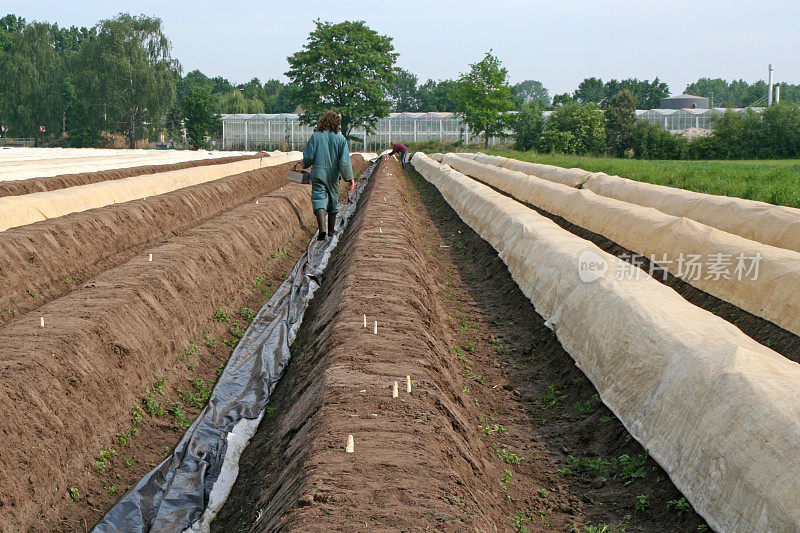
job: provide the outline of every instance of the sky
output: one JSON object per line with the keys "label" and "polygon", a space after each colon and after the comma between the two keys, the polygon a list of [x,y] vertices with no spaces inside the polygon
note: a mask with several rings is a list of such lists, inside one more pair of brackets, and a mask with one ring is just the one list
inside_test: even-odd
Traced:
{"label": "sky", "polygon": [[507,68],[512,82],[539,79],[553,94],[573,91],[584,77],[660,79],[668,83],[673,94],[680,94],[689,83],[701,77],[741,78],[750,82],[767,78],[768,63],[774,64],[776,81],[800,83],[800,61],[796,60],[800,43],[800,0],[777,0],[767,3],[738,0],[641,0],[453,1],[375,1],[353,0],[322,1],[180,0],[140,1],[93,0],[0,0],[0,14],[12,13],[30,20],[54,22],[66,26],[88,26],[121,12],[159,16],[185,73],[197,69],[210,76],[221,75],[234,83],[275,78],[285,80],[286,57],[302,47],[317,18],[328,21],[363,20],[376,31],[393,37],[399,66],[416,74],[421,80],[455,78],[491,48]]}

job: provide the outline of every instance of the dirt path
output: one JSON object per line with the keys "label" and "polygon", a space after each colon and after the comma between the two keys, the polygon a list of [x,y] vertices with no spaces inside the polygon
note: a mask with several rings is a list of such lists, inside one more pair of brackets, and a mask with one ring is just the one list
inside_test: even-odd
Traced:
{"label": "dirt path", "polygon": [[152,174],[201,166],[223,164],[259,157],[267,157],[267,155],[246,155],[220,158],[199,160],[170,164],[150,165],[78,174],[66,174],[57,176],[7,181],[0,182],[0,197],[7,196],[14,196],[60,189],[75,186],[148,174]]}
{"label": "dirt path", "polygon": [[[271,399],[275,414],[265,420],[242,458],[242,472],[231,497],[213,526],[218,531],[438,530],[443,531],[696,531],[703,522],[689,510],[668,478],[597,399],[594,390],[516,286],[495,251],[459,220],[435,189],[415,173],[409,182],[393,162],[384,162],[330,266],[322,288],[309,311],[296,344],[295,359]],[[343,453],[348,433],[356,436],[355,454]],[[413,393],[404,393],[404,375],[412,375]],[[391,398],[391,383],[400,381],[400,398]],[[362,327],[365,313],[370,327]],[[378,334],[372,332],[377,318]]]}

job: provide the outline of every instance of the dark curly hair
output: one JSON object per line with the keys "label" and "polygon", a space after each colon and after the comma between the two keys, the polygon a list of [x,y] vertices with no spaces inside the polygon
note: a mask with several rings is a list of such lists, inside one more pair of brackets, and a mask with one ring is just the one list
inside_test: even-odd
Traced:
{"label": "dark curly hair", "polygon": [[321,131],[330,130],[335,133],[339,133],[341,122],[341,116],[333,110],[329,110],[318,120],[317,127],[317,131]]}

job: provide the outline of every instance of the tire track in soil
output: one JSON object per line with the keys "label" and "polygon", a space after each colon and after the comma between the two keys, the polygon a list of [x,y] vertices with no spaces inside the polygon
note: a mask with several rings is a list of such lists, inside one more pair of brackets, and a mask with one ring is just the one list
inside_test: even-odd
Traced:
{"label": "tire track in soil", "polygon": [[[140,166],[86,173],[66,174],[57,176],[6,181],[0,181],[0,197],[9,196],[16,196],[39,192],[51,191],[76,186],[110,180],[114,180],[141,175],[152,174],[201,166],[222,164],[260,157],[270,157],[266,154],[249,155],[190,161],[170,164]],[[0,176],[3,172],[0,168]]]}
{"label": "tire track in soil", "polygon": [[[103,273],[70,294],[47,303],[40,309],[47,326],[41,329],[38,316],[25,315],[0,327],[0,346],[4,347],[0,365],[0,432],[5,440],[0,452],[0,530],[52,530],[64,520],[83,514],[85,528],[104,511],[82,493],[77,503],[69,500],[68,487],[92,488],[98,481],[95,458],[114,441],[113,435],[131,429],[131,407],[180,361],[179,355],[194,341],[220,304],[231,298],[280,254],[274,250],[294,237],[313,232],[308,204],[309,188],[289,183],[281,190],[260,198],[259,205],[244,205],[229,211],[153,249],[154,261],[139,257]],[[167,389],[188,375],[184,372],[161,385]],[[173,446],[179,435],[173,434],[167,444]]]}

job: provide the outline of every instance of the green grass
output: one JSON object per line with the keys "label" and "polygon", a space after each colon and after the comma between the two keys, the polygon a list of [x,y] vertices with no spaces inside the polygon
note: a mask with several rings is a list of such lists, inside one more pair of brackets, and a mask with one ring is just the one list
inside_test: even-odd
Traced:
{"label": "green grass", "polygon": [[705,193],[737,197],[800,208],[800,160],[721,160],[703,161],[643,160],[552,154],[538,154],[534,152],[522,152],[505,149],[486,149],[485,153],[539,163],[550,164],[569,168],[576,167],[595,172],[602,172],[634,180],[680,188]]}

